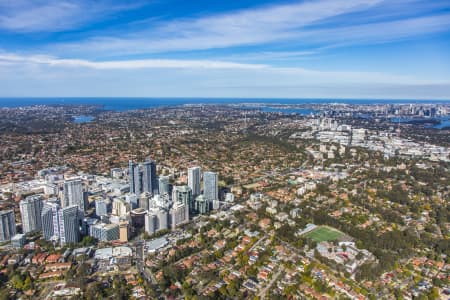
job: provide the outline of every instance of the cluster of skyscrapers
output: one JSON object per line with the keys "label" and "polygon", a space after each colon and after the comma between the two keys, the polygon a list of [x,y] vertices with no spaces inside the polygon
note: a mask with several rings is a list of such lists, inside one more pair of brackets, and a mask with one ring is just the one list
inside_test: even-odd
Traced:
{"label": "cluster of skyscrapers", "polygon": [[[57,198],[44,201],[43,195],[38,194],[27,197],[19,203],[22,225],[22,230],[25,235],[42,231],[43,238],[64,244],[80,242],[80,221],[84,217],[85,205],[85,196],[81,179],[73,179],[64,182],[64,195],[61,204]],[[16,233],[16,224],[13,210],[0,212],[0,241],[4,241],[11,240]]]}
{"label": "cluster of skyscrapers", "polygon": [[56,201],[47,201],[44,205],[41,213],[42,225],[42,230],[44,239],[54,241],[60,241],[61,244],[74,243],[78,242],[80,238],[80,221],[82,217],[79,207],[75,205],[62,208],[60,206]]}
{"label": "cluster of skyscrapers", "polygon": [[[124,192],[118,196],[95,196],[95,214],[84,215],[88,207],[87,194],[84,190],[82,180],[78,178],[62,181],[58,189],[62,188],[58,198],[44,199],[44,195],[38,194],[27,197],[19,203],[23,234],[30,234],[42,232],[43,238],[62,245],[79,242],[81,235],[89,235],[101,241],[120,240],[127,240],[130,227],[138,230],[143,227],[147,233],[152,234],[158,231],[176,227],[187,223],[193,215],[206,213],[213,209],[219,209],[218,176],[216,172],[202,172],[201,167],[194,167],[188,168],[188,184],[172,186],[168,176],[157,176],[157,166],[153,160],[149,159],[142,163],[135,163],[129,160],[128,171],[129,193]],[[16,224],[13,210],[0,211],[0,241],[12,240],[16,233]],[[143,217],[142,221],[133,221],[133,216],[139,218]],[[115,176],[119,176],[118,172],[116,169]]]}
{"label": "cluster of skyscrapers", "polygon": [[[146,209],[145,222],[145,232],[152,234],[160,230],[176,227],[189,222],[190,217],[197,213],[201,214],[205,214],[211,209],[219,209],[218,181],[218,177],[216,173],[212,172],[204,172],[203,177],[204,186],[202,195],[202,173],[200,167],[192,167],[188,169],[188,184],[184,185],[171,187],[169,183],[169,177],[163,176],[155,180],[158,182],[158,190],[153,189],[151,195],[145,192],[139,197],[139,207]],[[132,172],[137,165],[130,161],[129,176],[130,186],[137,181],[136,172]],[[142,185],[152,185],[152,183],[143,180]],[[156,178],[152,173],[150,178]],[[141,167],[146,164],[140,164]]]}

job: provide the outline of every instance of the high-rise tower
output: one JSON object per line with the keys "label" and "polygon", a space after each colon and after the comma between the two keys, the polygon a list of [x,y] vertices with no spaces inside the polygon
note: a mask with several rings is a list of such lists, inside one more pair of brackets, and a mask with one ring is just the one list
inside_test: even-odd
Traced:
{"label": "high-rise tower", "polygon": [[73,179],[65,181],[64,186],[64,196],[63,207],[67,207],[75,205],[79,207],[80,211],[85,212],[85,205],[83,189],[83,185],[81,179]]}
{"label": "high-rise tower", "polygon": [[212,203],[212,207],[213,209],[217,209],[219,208],[218,185],[218,177],[217,173],[213,172],[205,172],[204,175],[204,198],[210,203]]}
{"label": "high-rise tower", "polygon": [[156,168],[156,164],[153,160],[149,159],[142,164],[142,170],[143,174],[142,179],[142,191],[151,193],[154,195],[158,194],[159,189]]}
{"label": "high-rise tower", "polygon": [[13,210],[3,210],[5,211],[0,211],[0,242],[7,241],[9,241],[16,233],[16,226],[14,212]]}
{"label": "high-rise tower", "polygon": [[201,168],[197,166],[198,167],[194,167],[188,168],[188,186],[191,188],[193,197],[195,198],[196,196],[200,195],[200,190],[201,172]]}
{"label": "high-rise tower", "polygon": [[42,210],[41,215],[42,230],[44,239],[48,240],[59,239],[60,234],[59,233],[59,213],[60,207],[59,203],[47,201],[44,205]]}
{"label": "high-rise tower", "polygon": [[59,211],[59,227],[60,241],[62,245],[70,243],[75,243],[79,242],[79,218],[78,213],[79,215],[79,210],[78,206],[74,205],[73,206],[65,207]]}
{"label": "high-rise tower", "polygon": [[29,196],[25,199],[20,202],[20,207],[21,217],[22,221],[23,233],[28,233],[33,232],[40,231],[42,227],[41,222],[41,214],[43,206],[43,199],[41,195],[32,195],[34,196]]}

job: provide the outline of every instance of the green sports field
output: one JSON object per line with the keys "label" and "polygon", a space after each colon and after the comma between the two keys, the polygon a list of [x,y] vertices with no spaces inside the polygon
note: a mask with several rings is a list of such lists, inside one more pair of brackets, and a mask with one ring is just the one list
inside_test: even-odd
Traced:
{"label": "green sports field", "polygon": [[344,236],[344,233],[332,228],[324,226],[320,226],[315,229],[305,234],[305,237],[317,242],[328,241],[333,241],[338,239],[343,236]]}

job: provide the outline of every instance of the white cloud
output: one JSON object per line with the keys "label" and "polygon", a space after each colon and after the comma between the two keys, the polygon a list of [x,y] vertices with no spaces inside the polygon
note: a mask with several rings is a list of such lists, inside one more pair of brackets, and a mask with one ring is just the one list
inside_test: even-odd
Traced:
{"label": "white cloud", "polygon": [[141,5],[139,2],[132,4],[118,4],[108,0],[88,1],[90,0],[33,0],[4,0],[0,2],[0,29],[4,29],[16,32],[56,32],[75,28],[95,20],[97,21],[108,15],[121,11],[137,8]]}
{"label": "white cloud", "polygon": [[[450,7],[448,2],[437,0],[433,2],[422,0],[318,0],[286,5],[279,5],[190,19],[175,20],[164,23],[157,23],[147,29],[140,29],[126,35],[97,36],[76,42],[50,46],[64,52],[92,55],[121,55],[147,53],[156,53],[227,48],[283,43],[296,45],[297,49],[316,47],[320,48],[359,43],[368,44],[384,42],[438,32],[449,31],[450,15],[446,14],[438,15],[429,11]],[[424,16],[420,12],[426,12],[431,14]]]}
{"label": "white cloud", "polygon": [[408,38],[414,36],[439,32],[448,31],[450,27],[450,14],[440,14],[442,15],[427,16],[401,20],[367,24],[343,27],[312,30],[306,30],[299,33],[299,37],[307,40],[311,42],[336,44],[341,46],[351,44],[381,43]]}
{"label": "white cloud", "polygon": [[[156,59],[99,61],[94,61],[82,59],[65,59],[44,55],[33,55],[27,56],[10,53],[0,52],[0,71],[2,66],[12,66],[31,67],[35,68],[41,66],[48,72],[58,71],[69,68],[76,69],[90,69],[97,70],[101,72],[112,70],[119,74],[128,70],[163,69],[175,69],[174,74],[179,70],[211,70],[206,72],[218,75],[214,72],[224,72],[227,70],[234,72],[239,72],[247,85],[251,85],[255,83],[254,78],[256,71],[263,76],[274,78],[272,82],[268,85],[271,86],[276,82],[282,85],[288,85],[293,82],[297,82],[298,78],[302,78],[303,84],[318,84],[322,82],[326,82],[335,84],[350,83],[390,83],[394,82],[397,84],[448,84],[450,81],[440,80],[441,81],[420,79],[409,76],[402,76],[376,72],[331,71],[323,71],[306,69],[298,67],[279,67],[263,64],[249,64],[226,61],[204,60],[190,60]],[[224,73],[225,83],[230,79],[225,76],[231,73]]]}
{"label": "white cloud", "polygon": [[[450,8],[450,2],[443,0],[319,0],[315,1],[307,0],[298,3],[268,6],[194,18],[177,19],[163,22],[152,16],[149,22],[140,19],[139,26],[129,25],[127,33],[111,31],[108,35],[98,35],[71,42],[51,43],[41,49],[54,53],[69,53],[76,56],[97,57],[214,49],[247,46],[284,44],[293,46],[283,54],[266,53],[265,56],[286,57],[288,52],[297,53],[334,46],[341,46],[351,44],[370,44],[390,41],[450,30],[450,15],[445,13],[440,15],[435,13]],[[0,28],[21,32],[58,31],[75,28],[101,19],[116,12],[135,8],[144,5],[141,1],[128,2],[121,4],[111,0],[34,0],[0,0]]]}
{"label": "white cloud", "polygon": [[272,6],[261,8],[244,10],[226,14],[190,19],[176,20],[154,26],[150,29],[138,31],[126,36],[99,36],[77,43],[61,45],[64,50],[84,51],[90,49],[97,51],[123,53],[141,53],[222,48],[237,46],[261,44],[294,38],[298,35],[298,30],[306,26],[314,24],[325,19],[357,11],[368,9],[384,1],[385,0],[320,0],[318,1],[306,1],[294,4]]}
{"label": "white cloud", "polygon": [[189,68],[198,69],[258,69],[265,68],[268,66],[256,64],[247,64],[209,60],[184,60],[162,59],[125,60],[107,61],[92,61],[80,59],[63,59],[50,56],[39,55],[23,56],[5,53],[3,54],[0,53],[0,62],[13,63],[18,63],[45,65],[59,67],[77,67],[104,70],[114,69],[118,70],[122,69],[150,69],[148,68],[177,69]]}
{"label": "white cloud", "polygon": [[94,97],[263,97],[285,97],[290,98],[313,97],[324,97],[337,98],[341,97],[392,98],[450,98],[450,81],[438,80],[426,80],[419,78],[372,72],[322,71],[298,68],[279,68],[268,65],[238,64],[233,62],[169,60],[95,61],[72,59],[62,59],[42,55],[22,56],[3,52],[0,56],[0,97],[17,96],[47,97],[51,96]]}
{"label": "white cloud", "polygon": [[[435,10],[450,6],[448,0],[360,0],[308,0],[292,4],[261,7],[223,14],[175,20],[163,22],[155,20],[127,24],[127,33],[110,31],[110,35],[98,36],[72,43],[50,44],[41,49],[33,44],[33,50],[27,53],[54,53],[55,56],[0,52],[0,96],[17,95],[21,93],[37,96],[63,95],[80,96],[174,96],[285,97],[334,96],[339,97],[358,96],[377,97],[391,94],[404,96],[427,95],[431,97],[450,98],[450,84],[448,80],[428,80],[415,77],[372,72],[325,71],[312,69],[276,67],[267,63],[259,64],[247,63],[253,61],[296,60],[298,66],[300,57],[308,57],[325,52],[330,48],[355,44],[368,44],[386,42],[450,30],[450,13],[437,14]],[[121,10],[132,9],[133,5],[118,5],[111,0],[46,0],[0,0],[0,28],[16,32],[41,32],[62,31],[79,27]],[[216,57],[216,59],[107,59],[108,56],[125,57],[129,54],[165,53],[165,57],[175,57],[169,52],[192,51],[192,57]],[[230,47],[255,46],[237,51],[195,51]],[[217,59],[221,55],[228,59]],[[280,64],[288,65],[285,61]]]}

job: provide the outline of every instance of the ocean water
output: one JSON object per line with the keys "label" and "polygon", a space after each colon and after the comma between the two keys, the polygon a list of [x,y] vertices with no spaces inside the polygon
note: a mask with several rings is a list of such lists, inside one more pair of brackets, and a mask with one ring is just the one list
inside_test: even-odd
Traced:
{"label": "ocean water", "polygon": [[430,124],[432,125],[427,124],[424,126],[428,128],[441,129],[446,129],[450,128],[450,118],[447,114],[447,116],[431,117],[433,118],[418,117],[414,118],[408,117],[399,117],[391,118],[390,121],[394,123],[407,123],[413,121],[434,121],[439,123],[437,124]]}
{"label": "ocean water", "polygon": [[318,104],[333,103],[356,104],[405,104],[414,103],[418,104],[423,103],[450,104],[450,100],[400,100],[378,99],[283,99],[233,98],[70,98],[56,97],[54,98],[0,98],[0,107],[16,107],[36,105],[65,105],[99,105],[108,110],[122,111],[163,106],[171,106],[189,104],[233,104],[250,103],[277,104]]}
{"label": "ocean water", "polygon": [[78,116],[74,116],[74,123],[80,123],[78,124],[84,123],[88,123],[94,120],[95,118],[92,116],[84,115],[80,115]]}
{"label": "ocean water", "polygon": [[433,126],[433,128],[439,129],[450,128],[450,119],[448,116],[447,118],[443,118],[440,120],[440,124]]}
{"label": "ocean water", "polygon": [[266,106],[262,106],[261,109],[261,111],[266,112],[280,112],[287,115],[288,114],[308,115],[310,115],[315,113],[318,111],[311,109],[304,109],[286,108],[282,108]]}

